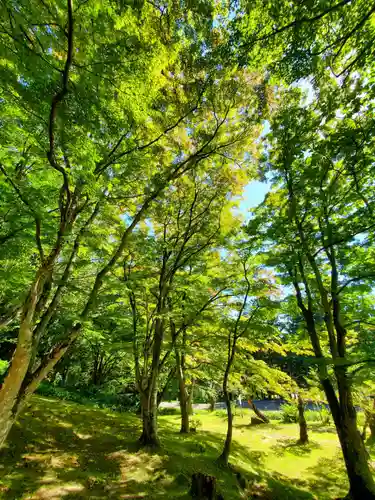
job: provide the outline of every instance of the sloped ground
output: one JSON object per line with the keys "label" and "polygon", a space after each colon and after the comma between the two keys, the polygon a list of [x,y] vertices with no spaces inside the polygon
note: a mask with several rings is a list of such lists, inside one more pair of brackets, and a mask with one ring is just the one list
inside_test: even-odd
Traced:
{"label": "sloped ground", "polygon": [[214,461],[223,445],[226,422],[222,415],[210,414],[206,411],[197,415],[203,425],[197,433],[184,437],[178,434],[180,418],[176,415],[159,417],[162,448],[159,452],[140,449],[136,442],[140,432],[140,421],[135,415],[114,413],[76,404],[39,397],[35,397],[31,406],[12,431],[8,447],[0,454],[0,499],[19,499],[115,499],[187,499],[191,475],[195,470],[217,476],[220,490],[226,500],[252,498],[249,492],[256,492],[264,498],[287,499],[323,499],[334,498],[345,493],[347,485],[334,429],[317,428],[309,434],[312,444],[306,447],[295,446],[298,429],[296,425],[270,425],[258,427],[248,427],[249,413],[245,411],[236,417],[232,463],[242,476],[239,482],[232,470],[220,470]]}

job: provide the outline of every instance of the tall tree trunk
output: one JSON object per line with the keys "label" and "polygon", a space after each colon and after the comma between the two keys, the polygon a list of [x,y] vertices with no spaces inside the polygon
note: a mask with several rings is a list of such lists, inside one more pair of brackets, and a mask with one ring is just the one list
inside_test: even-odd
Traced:
{"label": "tall tree trunk", "polygon": [[231,364],[232,363],[228,363],[224,376],[223,383],[223,388],[224,400],[226,404],[227,410],[227,431],[226,438],[224,446],[222,453],[219,458],[220,462],[227,466],[228,464],[232,441],[233,427],[233,415],[230,397],[228,390],[228,383]]}
{"label": "tall tree trunk", "polygon": [[233,332],[229,331],[227,342],[228,342],[227,349],[227,361],[223,381],[223,392],[227,410],[227,433],[223,451],[218,460],[227,467],[229,458],[232,441],[233,427],[233,414],[228,388],[229,377],[232,365],[234,361],[236,350],[236,345],[238,338],[246,333],[246,330],[257,309],[254,310],[247,321],[243,330],[239,332],[239,324],[247,303],[250,290],[250,283],[247,276],[247,271],[246,264],[243,262],[244,275],[247,283],[247,287],[243,302],[237,316]]}
{"label": "tall tree trunk", "polygon": [[265,423],[269,423],[269,419],[258,409],[254,402],[250,399],[248,401],[251,408],[257,416],[260,419]]}
{"label": "tall tree trunk", "polygon": [[181,418],[181,424],[180,433],[185,434],[190,432],[190,419],[187,393],[185,391],[185,394],[180,394],[180,398]]}
{"label": "tall tree trunk", "polygon": [[298,442],[303,445],[308,443],[308,437],[307,424],[305,416],[305,405],[303,400],[300,394],[298,394],[298,418],[300,434],[299,440]]}
{"label": "tall tree trunk", "polygon": [[375,484],[367,460],[367,454],[365,446],[357,427],[356,414],[352,399],[351,390],[345,367],[335,367],[335,373],[339,394],[339,400],[337,397],[326,368],[318,334],[317,334],[312,306],[313,302],[302,264],[300,263],[300,271],[306,290],[308,298],[308,309],[304,305],[300,288],[297,279],[293,280],[298,305],[305,318],[307,328],[316,358],[320,360],[319,369],[319,376],[330,407],[337,432],[342,450],[350,486],[348,499],[356,500],[375,500]]}
{"label": "tall tree trunk", "polygon": [[210,408],[209,406],[209,411],[212,412],[214,411],[215,407],[216,400],[214,396],[210,396],[209,400]]}
{"label": "tall tree trunk", "polygon": [[141,406],[142,428],[142,433],[138,441],[144,446],[158,447],[160,444],[158,436],[157,421],[157,394],[151,394],[147,391],[146,393],[141,394]]}
{"label": "tall tree trunk", "polygon": [[156,320],[152,357],[152,365],[151,374],[148,381],[147,392],[141,394],[142,414],[143,427],[141,436],[139,440],[142,445],[147,446],[158,447],[160,444],[158,436],[157,419],[158,395],[159,366],[163,337],[164,321],[161,317]]}
{"label": "tall tree trunk", "polygon": [[180,433],[189,433],[190,429],[189,414],[189,396],[186,387],[185,378],[183,370],[181,357],[179,352],[177,348],[175,350],[176,365],[177,367],[177,373],[179,385],[179,399],[181,415],[181,424]]}
{"label": "tall tree trunk", "polygon": [[192,381],[190,392],[188,395],[188,413],[189,415],[193,415],[193,398],[195,385],[195,381],[193,378]]}
{"label": "tall tree trunk", "polygon": [[348,498],[352,500],[375,500],[375,490],[373,478],[367,460],[367,454],[365,446],[357,427],[355,407],[352,402],[351,392],[345,371],[341,368],[336,368],[335,372],[339,390],[340,402],[338,401],[332,385],[329,379],[322,380],[322,384],[330,407],[337,432],[342,450],[348,477],[350,486]]}

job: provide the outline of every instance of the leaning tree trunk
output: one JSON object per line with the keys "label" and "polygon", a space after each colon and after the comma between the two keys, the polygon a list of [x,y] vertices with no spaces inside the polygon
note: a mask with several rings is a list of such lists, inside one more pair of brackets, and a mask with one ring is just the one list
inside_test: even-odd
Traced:
{"label": "leaning tree trunk", "polygon": [[348,498],[352,500],[375,500],[375,487],[372,475],[367,460],[367,454],[365,446],[357,427],[356,414],[352,399],[351,391],[345,368],[340,367],[335,369],[335,373],[339,391],[340,401],[337,398],[331,382],[328,378],[321,381],[330,407],[342,450],[350,486]]}
{"label": "leaning tree trunk", "polygon": [[305,416],[305,407],[304,402],[300,394],[298,394],[298,421],[299,425],[300,435],[298,443],[303,445],[308,443],[308,437],[307,424]]}
{"label": "leaning tree trunk", "polygon": [[258,409],[254,402],[250,399],[248,401],[251,408],[257,416],[260,419],[265,423],[269,423],[269,419]]}
{"label": "leaning tree trunk", "polygon": [[20,392],[31,361],[32,353],[32,343],[33,319],[43,276],[42,273],[39,273],[31,288],[28,296],[23,307],[22,318],[19,330],[17,345],[11,362],[9,370],[0,391],[0,448],[3,446],[14,423],[19,412]]}
{"label": "leaning tree trunk", "polygon": [[14,423],[18,413],[17,408],[22,384],[26,375],[31,358],[32,352],[32,346],[31,331],[24,325],[22,328],[22,338],[19,339],[10,367],[9,371],[4,381],[0,394],[0,448],[4,445],[10,430]]}

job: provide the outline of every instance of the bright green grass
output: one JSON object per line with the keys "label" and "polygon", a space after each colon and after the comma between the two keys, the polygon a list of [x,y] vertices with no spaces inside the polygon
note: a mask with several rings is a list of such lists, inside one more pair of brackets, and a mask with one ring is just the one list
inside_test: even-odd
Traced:
{"label": "bright green grass", "polygon": [[226,422],[222,415],[201,412],[195,416],[202,424],[197,433],[184,437],[179,434],[179,415],[159,417],[162,450],[156,452],[139,449],[136,442],[140,432],[140,420],[135,415],[114,413],[75,404],[35,396],[31,406],[12,431],[7,448],[0,455],[0,498],[29,500],[40,499],[48,500],[89,498],[94,499],[187,499],[191,476],[194,471],[201,471],[217,477],[220,490],[226,500],[251,498],[251,491],[267,489],[265,498],[300,500],[336,498],[346,492],[347,484],[336,436],[332,428],[323,429],[316,426],[310,432],[311,445],[305,447],[295,446],[299,427],[294,424],[273,424],[257,427],[248,427],[249,411],[236,415],[231,463],[248,479],[248,489],[244,491],[240,487],[233,471],[220,469],[215,463],[224,441]]}

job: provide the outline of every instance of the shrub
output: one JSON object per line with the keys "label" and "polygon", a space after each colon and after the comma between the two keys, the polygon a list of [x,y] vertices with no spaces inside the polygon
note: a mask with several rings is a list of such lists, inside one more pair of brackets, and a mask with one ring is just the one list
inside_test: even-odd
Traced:
{"label": "shrub", "polygon": [[296,405],[290,404],[284,404],[282,405],[281,406],[281,421],[284,423],[294,423],[298,422],[298,410]]}
{"label": "shrub", "polygon": [[275,420],[280,421],[282,418],[282,412],[279,410],[265,410],[267,411],[263,411],[264,415],[267,417],[271,420]]}
{"label": "shrub", "polygon": [[224,418],[224,419],[227,418],[227,410],[225,409],[218,409],[220,410],[215,410],[214,414],[219,417]]}
{"label": "shrub", "polygon": [[365,415],[363,411],[357,411],[357,420],[358,426],[363,426],[365,422]]}
{"label": "shrub", "polygon": [[0,377],[3,377],[5,374],[7,370],[9,363],[8,361],[0,359]]}
{"label": "shrub", "polygon": [[200,419],[194,418],[195,419],[191,419],[190,423],[190,427],[196,429],[200,428],[202,425],[202,423]]}
{"label": "shrub", "polygon": [[168,407],[162,407],[158,409],[158,414],[161,415],[176,415],[180,414],[180,408]]}
{"label": "shrub", "polygon": [[87,405],[93,405],[98,408],[110,408],[111,410],[120,412],[127,411],[136,411],[139,407],[139,397],[135,394],[117,394],[102,392],[94,389],[78,390],[56,386],[43,381],[37,389],[37,393],[41,395],[74,402]]}
{"label": "shrub", "polygon": [[320,412],[316,410],[306,410],[305,413],[305,417],[307,422],[320,422],[321,420],[320,416]]}
{"label": "shrub", "polygon": [[322,424],[325,425],[329,425],[331,422],[331,413],[327,408],[323,407],[322,407],[318,413],[319,413],[320,419]]}

